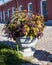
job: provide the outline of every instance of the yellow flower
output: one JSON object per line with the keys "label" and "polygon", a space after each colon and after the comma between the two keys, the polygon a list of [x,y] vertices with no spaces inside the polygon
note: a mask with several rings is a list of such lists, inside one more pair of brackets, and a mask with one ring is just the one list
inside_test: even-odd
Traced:
{"label": "yellow flower", "polygon": [[29,32],[29,26],[25,25],[24,24],[24,28],[28,30]]}
{"label": "yellow flower", "polygon": [[38,28],[42,27],[41,24],[36,25],[38,26]]}
{"label": "yellow flower", "polygon": [[25,33],[25,35],[28,35],[30,28],[26,25],[24,25],[24,29],[26,30]]}
{"label": "yellow flower", "polygon": [[28,33],[28,32],[24,32],[24,33],[27,37]]}
{"label": "yellow flower", "polygon": [[33,35],[31,33],[30,36],[31,40],[33,37]]}
{"label": "yellow flower", "polygon": [[25,20],[28,21],[28,16],[27,17],[26,15]]}
{"label": "yellow flower", "polygon": [[22,21],[26,20],[22,18],[21,21]]}
{"label": "yellow flower", "polygon": [[41,23],[42,25],[41,21],[38,20],[37,22],[37,26],[40,27],[41,27]]}
{"label": "yellow flower", "polygon": [[17,24],[11,24],[13,28],[14,27],[15,29],[16,25]]}
{"label": "yellow flower", "polygon": [[39,29],[37,28],[33,28],[34,31],[39,31]]}
{"label": "yellow flower", "polygon": [[41,24],[41,20],[40,22],[38,19],[37,24]]}
{"label": "yellow flower", "polygon": [[36,34],[37,36],[37,32],[40,30],[37,28],[33,28],[35,36]]}
{"label": "yellow flower", "polygon": [[31,40],[32,38],[34,37],[30,35]]}
{"label": "yellow flower", "polygon": [[40,16],[36,16],[36,18],[40,19]]}
{"label": "yellow flower", "polygon": [[28,35],[27,31],[25,34],[26,35]]}
{"label": "yellow flower", "polygon": [[34,19],[36,15],[33,14],[32,17]]}

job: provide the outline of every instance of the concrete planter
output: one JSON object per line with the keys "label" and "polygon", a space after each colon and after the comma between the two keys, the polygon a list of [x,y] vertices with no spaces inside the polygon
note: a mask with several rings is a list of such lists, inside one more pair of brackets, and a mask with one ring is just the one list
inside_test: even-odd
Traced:
{"label": "concrete planter", "polygon": [[[25,36],[24,37],[20,37],[16,38],[16,43],[19,45],[17,46],[21,48],[21,51],[19,50],[23,55],[24,56],[33,56],[33,55],[35,52],[35,48],[34,47],[38,40],[37,38],[30,39],[29,37]],[[23,49],[22,50],[22,48],[23,48]]]}

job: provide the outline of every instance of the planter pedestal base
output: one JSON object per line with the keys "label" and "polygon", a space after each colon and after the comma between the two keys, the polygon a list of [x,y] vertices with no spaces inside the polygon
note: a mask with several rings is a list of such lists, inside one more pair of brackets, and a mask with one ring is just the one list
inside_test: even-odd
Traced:
{"label": "planter pedestal base", "polygon": [[28,57],[33,56],[36,50],[34,50],[36,49],[32,47],[30,48],[25,49],[22,51],[18,51],[23,54],[23,57]]}

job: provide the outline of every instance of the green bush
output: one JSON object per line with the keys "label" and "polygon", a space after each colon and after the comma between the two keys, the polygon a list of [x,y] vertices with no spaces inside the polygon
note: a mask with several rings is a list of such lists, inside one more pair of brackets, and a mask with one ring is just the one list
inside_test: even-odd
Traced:
{"label": "green bush", "polygon": [[[0,60],[1,60],[7,65],[19,65],[17,64],[21,65],[22,61],[22,54],[18,53],[15,49],[15,51],[10,49],[1,49],[0,52],[0,56],[1,56]],[[3,58],[3,59],[2,60],[2,58]]]}
{"label": "green bush", "polygon": [[21,64],[25,61],[23,60],[22,59],[23,55],[15,50],[12,49],[6,45],[6,47],[4,44],[0,44],[0,65],[23,65]]}

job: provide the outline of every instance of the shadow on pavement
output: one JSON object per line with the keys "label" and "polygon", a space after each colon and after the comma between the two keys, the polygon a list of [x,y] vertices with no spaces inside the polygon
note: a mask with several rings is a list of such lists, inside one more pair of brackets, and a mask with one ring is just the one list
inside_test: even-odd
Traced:
{"label": "shadow on pavement", "polygon": [[52,62],[52,54],[51,54],[48,52],[41,50],[36,50],[35,54],[34,52],[34,57],[38,59],[39,60],[43,61],[47,61]]}
{"label": "shadow on pavement", "polygon": [[5,24],[7,22],[0,22],[0,24]]}
{"label": "shadow on pavement", "polygon": [[52,26],[52,20],[47,20],[49,21],[45,22],[45,25],[48,26]]}
{"label": "shadow on pavement", "polygon": [[5,44],[8,46],[15,48],[15,44],[16,46],[15,42],[10,41],[6,41],[2,40],[4,41],[0,41],[0,43]]}
{"label": "shadow on pavement", "polygon": [[30,63],[24,63],[21,65],[41,65],[39,64],[33,64],[29,62]]}

